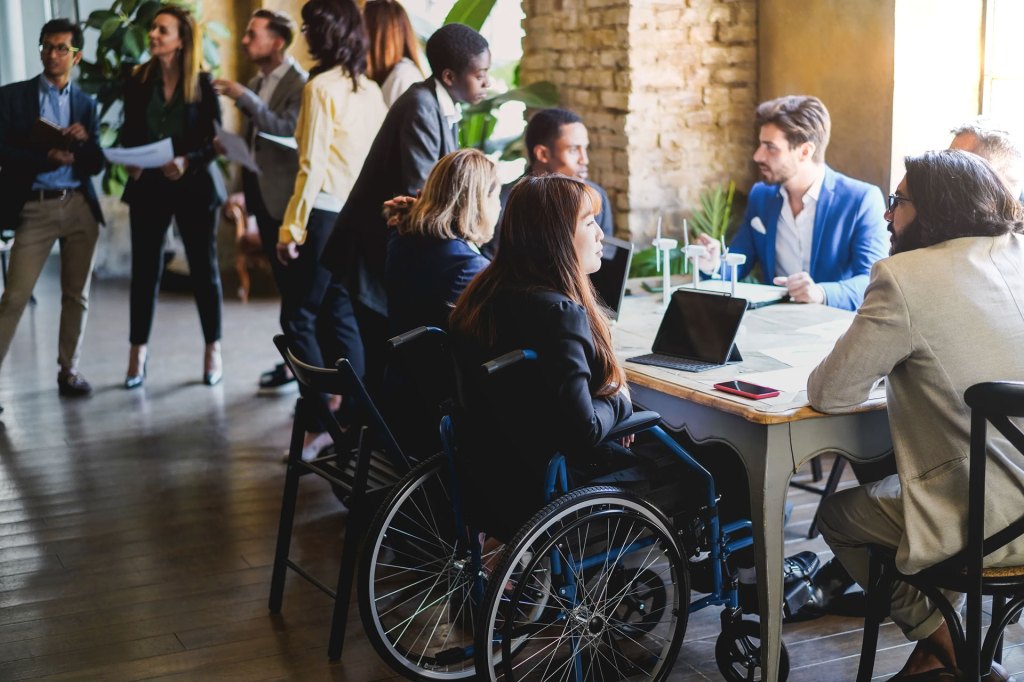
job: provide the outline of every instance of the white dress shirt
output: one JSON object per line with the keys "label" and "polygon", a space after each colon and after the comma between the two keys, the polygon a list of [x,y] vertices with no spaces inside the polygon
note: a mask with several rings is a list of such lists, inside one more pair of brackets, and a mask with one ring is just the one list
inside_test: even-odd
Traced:
{"label": "white dress shirt", "polygon": [[803,208],[798,215],[794,216],[787,191],[784,186],[780,187],[783,203],[777,226],[776,239],[776,276],[787,276],[800,272],[810,272],[810,262],[813,249],[813,235],[817,203],[824,178],[824,167],[821,173],[803,196]]}
{"label": "white dress shirt", "polygon": [[442,83],[438,80],[435,80],[435,87],[440,109],[445,118],[450,129],[455,133],[456,126],[462,117],[461,112]]}
{"label": "white dress shirt", "polygon": [[283,62],[268,74],[262,78],[258,95],[263,102],[269,103],[278,84],[285,74],[291,68],[294,61],[290,56],[286,56]]}

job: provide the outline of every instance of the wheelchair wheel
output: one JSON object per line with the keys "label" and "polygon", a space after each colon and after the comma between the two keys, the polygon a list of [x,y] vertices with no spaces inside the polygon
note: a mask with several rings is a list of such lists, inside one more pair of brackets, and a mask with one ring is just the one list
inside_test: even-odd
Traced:
{"label": "wheelchair wheel", "polygon": [[670,672],[685,634],[689,603],[689,577],[687,563],[681,558],[671,525],[660,511],[627,491],[610,487],[591,487],[574,491],[545,506],[507,545],[491,578],[477,617],[476,650],[478,679],[538,681],[543,680],[664,680]]}
{"label": "wheelchair wheel", "polygon": [[447,460],[443,454],[437,454],[417,466],[392,490],[367,531],[366,544],[360,558],[359,585],[360,614],[368,637],[380,656],[397,672],[411,680],[448,680],[472,678],[474,671],[471,647],[475,621],[475,603],[484,590],[479,568],[474,570],[467,539],[457,537]]}
{"label": "wheelchair wheel", "polygon": [[[761,668],[760,643],[760,623],[749,620],[736,620],[723,629],[716,642],[715,649],[716,662],[723,677],[730,682],[745,682],[765,679]],[[788,678],[789,668],[789,655],[784,643],[780,650],[779,673],[778,681],[783,682]]]}

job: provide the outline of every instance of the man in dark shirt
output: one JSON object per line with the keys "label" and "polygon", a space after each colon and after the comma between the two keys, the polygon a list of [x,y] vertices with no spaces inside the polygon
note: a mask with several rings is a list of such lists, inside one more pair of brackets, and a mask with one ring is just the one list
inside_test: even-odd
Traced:
{"label": "man in dark shirt", "polygon": [[81,28],[65,19],[54,19],[44,25],[38,42],[43,69],[41,76],[0,88],[0,218],[0,230],[15,229],[16,237],[11,252],[7,283],[0,301],[0,364],[4,360],[23,311],[55,242],[60,242],[62,302],[58,348],[58,385],[61,396],[88,395],[92,389],[77,368],[85,322],[92,266],[102,215],[89,177],[102,170],[103,158],[98,143],[98,119],[95,102],[69,82],[73,67],[79,62],[84,41]]}
{"label": "man in dark shirt", "polygon": [[[568,110],[553,108],[539,111],[530,119],[525,132],[525,140],[528,156],[527,175],[542,175],[550,173],[558,173],[583,180],[600,194],[602,204],[601,211],[594,217],[606,236],[613,236],[614,230],[611,204],[604,189],[588,179],[589,159],[588,155],[589,141],[588,132],[579,115]],[[493,239],[480,250],[492,260],[498,248],[499,239],[498,226]],[[515,181],[502,187],[500,198],[503,207]]]}

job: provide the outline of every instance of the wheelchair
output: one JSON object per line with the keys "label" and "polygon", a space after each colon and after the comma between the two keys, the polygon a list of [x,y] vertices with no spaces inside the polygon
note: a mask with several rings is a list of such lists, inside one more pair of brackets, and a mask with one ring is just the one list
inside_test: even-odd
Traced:
{"label": "wheelchair", "polygon": [[[548,465],[544,493],[548,502],[501,548],[485,556],[478,530],[465,516],[456,468],[461,398],[453,387],[441,421],[442,451],[418,465],[391,492],[368,529],[359,572],[360,610],[369,639],[383,659],[400,674],[413,680],[664,680],[669,675],[682,644],[690,612],[722,605],[722,631],[715,644],[716,663],[726,680],[757,680],[760,672],[759,623],[743,619],[738,602],[738,581],[729,557],[753,543],[748,520],[722,524],[718,519],[716,490],[711,475],[660,427],[657,412],[637,412],[608,435],[607,442],[644,431],[649,434],[704,482],[705,493],[695,513],[672,517],[636,493],[618,486],[600,485],[572,488],[564,456],[556,455]],[[435,348],[437,361],[458,371],[441,330],[422,327],[390,341],[393,349],[425,344]],[[482,376],[494,377],[537,357],[529,350],[512,352],[483,365]],[[783,646],[779,679],[788,677],[788,653]],[[705,595],[691,602],[691,588]]]}

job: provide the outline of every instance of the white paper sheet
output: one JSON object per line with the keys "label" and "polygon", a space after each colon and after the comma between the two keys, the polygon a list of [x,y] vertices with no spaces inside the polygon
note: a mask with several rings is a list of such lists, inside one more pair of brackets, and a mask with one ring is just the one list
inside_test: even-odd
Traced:
{"label": "white paper sheet", "polygon": [[250,152],[248,143],[240,136],[225,130],[218,124],[215,123],[215,133],[217,138],[224,150],[224,155],[227,160],[241,165],[245,168],[255,173],[260,174],[261,172]]}
{"label": "white paper sheet", "polygon": [[293,137],[285,137],[272,135],[264,132],[259,132],[258,136],[274,143],[294,150],[298,149],[297,140]]}
{"label": "white paper sheet", "polygon": [[158,168],[172,161],[174,157],[173,145],[171,139],[167,138],[150,144],[134,147],[116,147],[103,149],[104,155],[109,162],[142,168]]}

